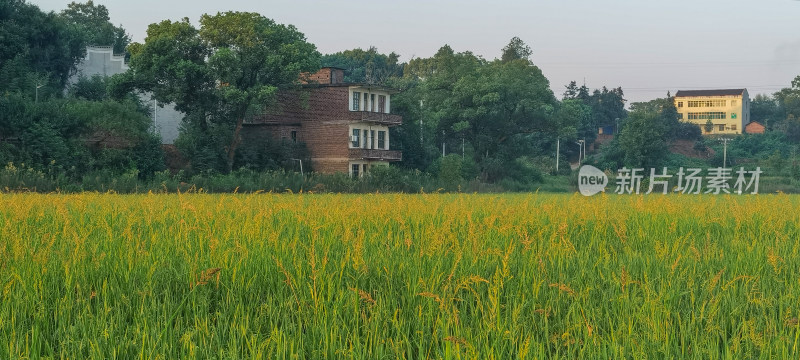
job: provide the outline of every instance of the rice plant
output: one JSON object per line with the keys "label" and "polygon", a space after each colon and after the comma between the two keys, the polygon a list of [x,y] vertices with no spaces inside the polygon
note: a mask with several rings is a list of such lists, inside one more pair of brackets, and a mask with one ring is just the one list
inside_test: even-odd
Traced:
{"label": "rice plant", "polygon": [[0,194],[0,359],[36,358],[151,359],[206,358],[502,359],[583,358],[798,358],[800,343],[800,205],[797,197],[786,195],[732,196],[633,196],[420,194],[416,195],[163,194],[127,195],[85,193],[72,195]]}

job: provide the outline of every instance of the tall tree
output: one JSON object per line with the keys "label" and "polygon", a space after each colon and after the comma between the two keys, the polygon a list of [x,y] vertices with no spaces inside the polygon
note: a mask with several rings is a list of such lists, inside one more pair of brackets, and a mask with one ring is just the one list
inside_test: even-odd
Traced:
{"label": "tall tree", "polygon": [[788,126],[794,121],[787,121],[791,118],[796,119],[800,118],[800,76],[797,76],[792,82],[790,87],[782,89],[774,94],[774,97],[777,103],[777,108],[774,117],[774,121],[769,124],[771,128],[786,131]]}
{"label": "tall tree", "polygon": [[59,95],[76,64],[83,56],[85,50],[80,45],[75,32],[61,19],[53,13],[44,13],[37,7],[20,0],[0,2],[0,91],[19,91],[33,99],[36,93]]}
{"label": "tall tree", "polygon": [[[320,56],[314,45],[307,42],[303,34],[293,26],[279,24],[256,13],[242,12],[225,12],[201,17],[199,30],[190,24],[188,18],[175,22],[167,20],[149,26],[144,44],[133,43],[129,48],[131,52],[131,69],[119,83],[152,92],[157,101],[176,104],[176,109],[187,114],[178,143],[185,145],[190,155],[212,159],[209,166],[218,169],[232,170],[237,151],[241,142],[240,132],[246,120],[262,112],[272,102],[277,91],[298,84],[299,73],[313,71],[319,68]],[[213,153],[199,154],[205,150]]]}
{"label": "tall tree", "polygon": [[776,113],[778,110],[778,105],[776,101],[772,96],[763,94],[757,94],[751,102],[750,111],[750,120],[758,122],[771,129],[775,119]]}
{"label": "tall tree", "polygon": [[84,3],[71,2],[66,9],[61,12],[60,16],[81,35],[81,41],[83,45],[112,46],[115,53],[120,54],[124,53],[130,41],[130,38],[122,27],[114,26],[110,21],[108,9],[103,5],[96,5],[90,0]]}
{"label": "tall tree", "polygon": [[595,123],[600,126],[607,126],[616,125],[617,121],[624,120],[627,116],[627,110],[625,110],[625,100],[623,91],[621,87],[614,88],[609,90],[604,86],[603,88],[594,90],[589,100],[591,105]]}
{"label": "tall tree", "polygon": [[665,139],[667,132],[666,127],[658,116],[658,115],[651,112],[639,110],[640,111],[632,111],[621,132],[618,139],[619,147],[624,155],[623,162],[625,166],[636,168],[653,168],[660,164],[667,153],[668,149]]}
{"label": "tall tree", "polygon": [[582,100],[585,104],[589,105],[590,94],[589,90],[585,84],[579,87],[577,85],[576,81],[572,81],[567,85],[565,87],[566,89],[563,95],[562,99],[566,100],[573,99],[577,99]]}
{"label": "tall tree", "polygon": [[501,62],[507,62],[515,60],[529,60],[532,53],[531,48],[526,44],[518,37],[514,36],[510,41],[509,44],[502,49]]}
{"label": "tall tree", "polygon": [[404,117],[404,126],[399,129],[395,128],[394,135],[398,135],[396,144],[404,151],[403,166],[424,169],[428,168],[436,157],[441,155],[442,136],[440,126],[442,119],[454,116],[453,112],[457,107],[457,101],[452,95],[457,82],[463,77],[473,73],[486,64],[485,60],[469,52],[456,53],[449,45],[443,45],[432,58],[413,58],[404,67],[404,77],[391,85],[406,90],[392,97],[392,109]]}

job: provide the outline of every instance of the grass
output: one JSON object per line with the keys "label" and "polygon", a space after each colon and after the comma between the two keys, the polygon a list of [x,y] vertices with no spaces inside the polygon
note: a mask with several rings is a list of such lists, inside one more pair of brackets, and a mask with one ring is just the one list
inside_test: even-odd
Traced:
{"label": "grass", "polygon": [[141,358],[150,359],[203,358],[446,358],[797,358],[800,353],[800,260],[800,197],[789,195],[730,196],[670,196],[488,195],[321,195],[225,194],[117,195],[88,193],[71,195],[0,194],[0,358]]}

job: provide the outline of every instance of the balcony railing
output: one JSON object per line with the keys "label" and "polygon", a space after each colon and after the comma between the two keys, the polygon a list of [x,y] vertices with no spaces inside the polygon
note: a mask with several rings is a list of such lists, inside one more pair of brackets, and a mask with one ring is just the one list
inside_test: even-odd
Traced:
{"label": "balcony railing", "polygon": [[376,112],[366,111],[351,111],[350,114],[351,114],[350,119],[358,121],[367,122],[391,126],[398,125],[402,125],[402,117],[398,115],[393,114]]}
{"label": "balcony railing", "polygon": [[360,159],[369,160],[390,161],[402,161],[402,152],[397,150],[366,149],[350,149],[349,155],[352,160],[353,158]]}

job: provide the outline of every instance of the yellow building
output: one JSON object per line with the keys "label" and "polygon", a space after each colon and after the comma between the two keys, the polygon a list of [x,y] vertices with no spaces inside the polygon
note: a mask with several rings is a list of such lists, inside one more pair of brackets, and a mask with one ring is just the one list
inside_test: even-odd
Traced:
{"label": "yellow building", "polygon": [[[704,135],[725,134],[741,134],[746,126],[750,121],[750,99],[746,89],[725,89],[723,90],[681,90],[676,93],[674,99],[680,120],[698,124]],[[705,127],[710,119],[713,125],[709,133]]]}

